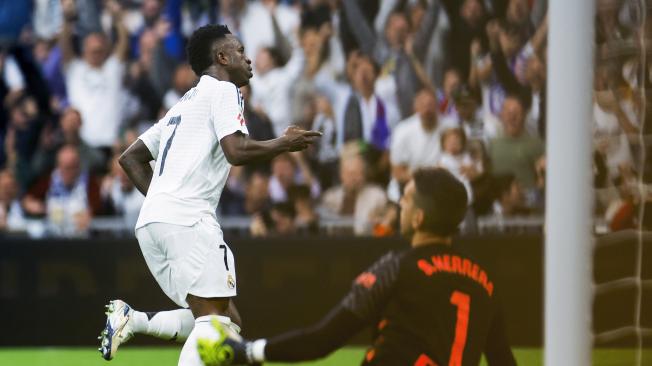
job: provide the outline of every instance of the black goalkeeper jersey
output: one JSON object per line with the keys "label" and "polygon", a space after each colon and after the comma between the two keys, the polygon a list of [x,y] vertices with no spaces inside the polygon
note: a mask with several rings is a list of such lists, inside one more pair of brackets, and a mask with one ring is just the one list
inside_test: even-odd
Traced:
{"label": "black goalkeeper jersey", "polygon": [[491,276],[486,272],[484,266],[452,246],[433,244],[410,249],[401,253],[390,252],[357,277],[350,292],[343,300],[341,306],[352,313],[363,322],[376,324],[376,334],[373,345],[366,353],[363,365],[376,365],[455,366],[478,365],[483,351],[491,365],[514,365],[515,362],[505,336],[501,311],[497,301]]}

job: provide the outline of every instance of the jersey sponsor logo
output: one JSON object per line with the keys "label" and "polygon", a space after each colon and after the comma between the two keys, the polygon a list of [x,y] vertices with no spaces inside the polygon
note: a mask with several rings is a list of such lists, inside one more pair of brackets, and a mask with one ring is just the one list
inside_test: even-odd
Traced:
{"label": "jersey sponsor logo", "polygon": [[421,258],[417,263],[418,268],[426,275],[429,276],[442,272],[464,276],[469,278],[481,285],[487,292],[489,296],[492,296],[494,284],[489,279],[486,273],[480,266],[468,259],[460,257],[456,255],[436,255],[431,257],[430,261]]}
{"label": "jersey sponsor logo", "polygon": [[355,283],[368,289],[370,289],[374,285],[376,281],[376,277],[373,273],[367,272],[363,272],[356,278]]}

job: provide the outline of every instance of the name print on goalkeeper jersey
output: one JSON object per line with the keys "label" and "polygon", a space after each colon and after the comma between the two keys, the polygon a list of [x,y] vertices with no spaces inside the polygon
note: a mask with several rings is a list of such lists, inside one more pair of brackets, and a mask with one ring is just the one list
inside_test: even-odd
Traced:
{"label": "name print on goalkeeper jersey", "polygon": [[363,365],[465,366],[478,365],[483,351],[491,365],[515,365],[505,334],[502,315],[491,278],[480,264],[452,246],[442,245],[424,245],[400,253],[392,252],[384,256],[367,270],[357,277],[350,292],[341,304],[362,320],[377,325],[373,346],[367,351]]}

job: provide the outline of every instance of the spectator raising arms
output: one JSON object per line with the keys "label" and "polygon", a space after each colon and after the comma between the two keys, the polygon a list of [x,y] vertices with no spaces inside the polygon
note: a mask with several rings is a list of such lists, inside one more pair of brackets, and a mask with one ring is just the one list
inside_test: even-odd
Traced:
{"label": "spectator raising arms", "polygon": [[121,126],[124,97],[124,89],[122,84],[128,52],[128,33],[122,21],[123,12],[116,0],[108,1],[108,7],[113,17],[115,27],[117,31],[117,40],[112,52],[109,40],[104,33],[92,33],[83,38],[82,57],[78,58],[75,54],[72,39],[73,28],[77,15],[74,0],[63,0],[64,25],[59,37],[59,43],[62,51],[64,72],[68,89],[70,104],[79,111],[84,122],[81,131],[81,136],[90,146],[108,148],[117,137]]}

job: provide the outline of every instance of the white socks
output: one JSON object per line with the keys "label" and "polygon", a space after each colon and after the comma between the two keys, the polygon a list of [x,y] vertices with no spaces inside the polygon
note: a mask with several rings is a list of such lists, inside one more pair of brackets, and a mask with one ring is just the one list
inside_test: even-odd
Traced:
{"label": "white socks", "polygon": [[[203,316],[196,319],[194,328],[186,341],[181,351],[179,359],[178,366],[204,366],[204,365],[200,358],[197,348],[197,339],[205,339],[216,340],[220,337],[218,333],[211,324],[211,319],[216,316],[212,315]],[[218,320],[227,326],[231,323],[229,318],[218,316]]]}
{"label": "white socks", "polygon": [[150,313],[134,311],[130,324],[131,328],[134,333],[145,334],[158,338],[168,340],[174,340],[181,342],[187,339],[195,325],[195,320],[192,313],[189,309],[180,309],[176,310]]}

